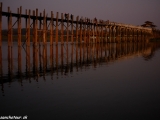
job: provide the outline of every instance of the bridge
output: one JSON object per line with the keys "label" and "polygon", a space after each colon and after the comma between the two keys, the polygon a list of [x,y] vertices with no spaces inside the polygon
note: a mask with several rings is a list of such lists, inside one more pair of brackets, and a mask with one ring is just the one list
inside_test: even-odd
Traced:
{"label": "bridge", "polygon": [[[50,43],[50,45],[56,44],[57,45],[59,41],[61,44],[65,44],[64,43],[68,44],[68,42],[75,43],[102,43],[123,42],[130,42],[145,41],[145,38],[152,37],[156,37],[156,38],[160,37],[160,30],[138,26],[127,24],[118,23],[109,21],[97,20],[95,17],[92,21],[92,19],[85,18],[77,16],[75,20],[73,15],[65,14],[61,13],[61,18],[58,17],[60,17],[58,11],[55,16],[51,10],[50,17],[46,13],[44,9],[43,14],[38,12],[38,9],[32,11],[30,10],[25,10],[25,14],[22,14],[22,7],[18,8],[17,9],[17,13],[12,13],[9,6],[7,13],[2,10],[3,5],[4,4],[0,3],[0,48],[2,45],[3,38],[2,29],[2,23],[3,25],[2,17],[7,17],[7,21],[8,30],[7,34],[8,46],[12,46],[13,38],[13,28],[16,24],[17,26],[17,35],[16,33],[17,38],[18,46],[22,46],[22,40],[26,42],[26,46],[30,46],[30,42],[33,42],[34,46],[38,44],[38,42],[43,42],[45,45],[48,40]],[[26,31],[25,38],[22,38],[22,32],[21,34],[22,26],[22,22],[25,22],[25,27]],[[13,22],[13,18],[14,16],[17,20]]]}

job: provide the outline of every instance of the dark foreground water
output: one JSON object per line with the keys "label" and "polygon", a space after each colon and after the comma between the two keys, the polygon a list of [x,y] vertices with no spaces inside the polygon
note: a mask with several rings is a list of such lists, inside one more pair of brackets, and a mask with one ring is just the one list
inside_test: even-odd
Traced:
{"label": "dark foreground water", "polygon": [[[0,116],[19,116],[23,117],[27,115],[27,119],[36,120],[40,119],[45,120],[51,119],[56,120],[144,120],[148,119],[153,120],[160,120],[160,47],[160,43],[156,42],[154,43],[129,43],[117,44],[95,45],[85,46],[87,45],[77,46],[64,46],[58,45],[58,48],[53,48],[54,54],[50,55],[49,44],[47,48],[47,59],[44,58],[44,52],[46,48],[42,49],[41,53],[43,53],[41,62],[40,58],[41,54],[38,54],[39,58],[37,67],[31,53],[30,57],[29,70],[26,69],[26,51],[21,47],[21,60],[19,60],[17,53],[17,47],[13,47],[13,58],[8,60],[7,53],[7,44],[3,43],[2,53],[3,55],[2,60],[1,81],[0,88],[1,86],[0,97]],[[17,42],[13,44],[16,46]],[[10,69],[10,63],[12,64]]]}

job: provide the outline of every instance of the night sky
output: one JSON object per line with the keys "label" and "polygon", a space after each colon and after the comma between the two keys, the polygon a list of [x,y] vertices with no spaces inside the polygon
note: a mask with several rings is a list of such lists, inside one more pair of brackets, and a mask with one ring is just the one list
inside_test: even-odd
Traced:
{"label": "night sky", "polygon": [[[95,17],[98,19],[109,20],[115,22],[130,24],[135,25],[141,25],[146,21],[150,21],[157,25],[157,28],[160,29],[160,0],[0,0],[0,2],[3,2],[3,11],[7,11],[7,7],[10,6],[12,12],[17,12],[17,8],[21,6],[22,6],[22,13],[25,13],[25,10],[28,9],[34,10],[38,7],[39,12],[43,12],[44,8],[48,14],[49,17],[50,15],[50,11],[53,11],[55,15],[57,13],[55,12],[73,14],[75,19],[77,16],[85,18],[86,17],[92,19]],[[5,25],[2,26],[5,27]]]}

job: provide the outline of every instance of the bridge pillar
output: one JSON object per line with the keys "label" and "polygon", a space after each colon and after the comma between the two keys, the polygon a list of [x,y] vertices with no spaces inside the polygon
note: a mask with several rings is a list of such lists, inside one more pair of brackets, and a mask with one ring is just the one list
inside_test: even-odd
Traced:
{"label": "bridge pillar", "polygon": [[30,9],[28,12],[28,14],[27,14],[27,10],[26,9],[26,14],[29,16],[27,19],[26,17],[26,38],[27,44],[26,42],[26,47],[30,47]]}
{"label": "bridge pillar", "polygon": [[124,33],[124,39],[126,43],[127,41],[127,28],[125,26]]}
{"label": "bridge pillar", "polygon": [[[65,44],[64,43],[64,26],[63,17],[63,13],[61,13],[61,45]],[[51,16],[54,16],[52,14],[51,12]],[[53,28],[52,27],[52,29],[53,29]]]}
{"label": "bridge pillar", "polygon": [[18,21],[18,46],[21,46],[21,19],[22,7],[20,7],[20,10],[18,7],[17,12],[19,14]]}
{"label": "bridge pillar", "polygon": [[111,36],[112,30],[110,25],[109,28],[109,41],[107,42],[111,43]]}
{"label": "bridge pillar", "polygon": [[103,30],[103,26],[101,24],[101,40],[102,44],[104,41]]}
{"label": "bridge pillar", "polygon": [[81,18],[80,25],[80,43],[82,43],[82,20]]}
{"label": "bridge pillar", "polygon": [[[69,38],[69,14],[66,15],[68,15],[67,20],[66,33],[67,34],[66,37],[66,44],[68,44]],[[56,19],[58,20],[58,18]],[[58,23],[58,21],[56,22]],[[56,26],[57,26],[57,25],[56,24]]]}
{"label": "bridge pillar", "polygon": [[112,42],[115,43],[116,41],[115,42],[116,34],[116,26],[114,26],[113,29],[113,35],[112,40],[113,38]]}
{"label": "bridge pillar", "polygon": [[78,27],[79,16],[77,16],[76,19],[76,44],[78,44],[78,35],[79,33],[78,30],[79,32]]}
{"label": "bridge pillar", "polygon": [[43,45],[47,44],[46,43],[46,20],[45,9],[43,12]]}
{"label": "bridge pillar", "polygon": [[126,28],[126,42],[129,42],[129,35],[130,37],[129,33],[130,35],[129,31],[130,33],[129,28]]}
{"label": "bridge pillar", "polygon": [[118,25],[116,28],[116,42],[119,43],[120,41],[120,27]]}
{"label": "bridge pillar", "polygon": [[10,13],[8,17],[8,47],[11,47],[12,45],[12,17],[10,9],[10,7],[8,7],[8,12]]}
{"label": "bridge pillar", "polygon": [[123,33],[122,38],[122,42],[125,42],[126,28],[124,26],[123,31],[122,35]]}
{"label": "bridge pillar", "polygon": [[73,28],[74,15],[72,15],[71,24],[71,44],[73,44],[73,38],[74,40],[73,35],[74,37]]}
{"label": "bridge pillar", "polygon": [[83,40],[85,44],[86,42],[86,18],[84,19],[83,28]]}
{"label": "bridge pillar", "polygon": [[104,43],[107,43],[107,26],[105,26],[105,30],[104,37]]}

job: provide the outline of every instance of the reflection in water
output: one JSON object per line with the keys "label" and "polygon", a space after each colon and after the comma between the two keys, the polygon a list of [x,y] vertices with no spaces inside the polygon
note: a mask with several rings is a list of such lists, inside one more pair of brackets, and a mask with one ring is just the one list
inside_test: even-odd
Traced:
{"label": "reflection in water", "polygon": [[[18,79],[22,86],[22,83],[23,79],[28,79],[31,83],[31,78],[35,79],[38,82],[39,77],[43,77],[44,80],[46,80],[46,75],[50,75],[53,80],[53,76],[55,72],[58,79],[59,76],[67,75],[73,72],[74,68],[75,68],[77,72],[83,69],[87,70],[88,66],[92,66],[96,69],[97,65],[105,64],[109,64],[110,62],[114,62],[120,60],[131,58],[138,55],[139,56],[143,56],[144,60],[148,60],[152,58],[156,49],[160,47],[160,43],[135,42],[127,42],[129,43],[123,42],[125,43],[121,43],[95,44],[64,44],[52,45],[46,44],[48,45],[43,45],[39,44],[39,46],[33,45],[33,47],[30,47],[26,46],[25,48],[19,47],[18,48],[18,69],[16,69],[15,64],[13,66],[13,60],[15,60],[15,57],[13,57],[13,51],[15,52],[17,48],[15,46],[11,47],[8,47],[8,65],[5,61],[2,61],[2,50],[0,47],[0,65],[1,85],[1,89],[3,92],[3,83],[7,82],[11,82],[17,79]],[[8,66],[8,71],[3,71],[3,67],[4,68]],[[25,64],[22,64],[22,60],[23,62]],[[24,53],[26,54],[22,54],[22,52]]]}

